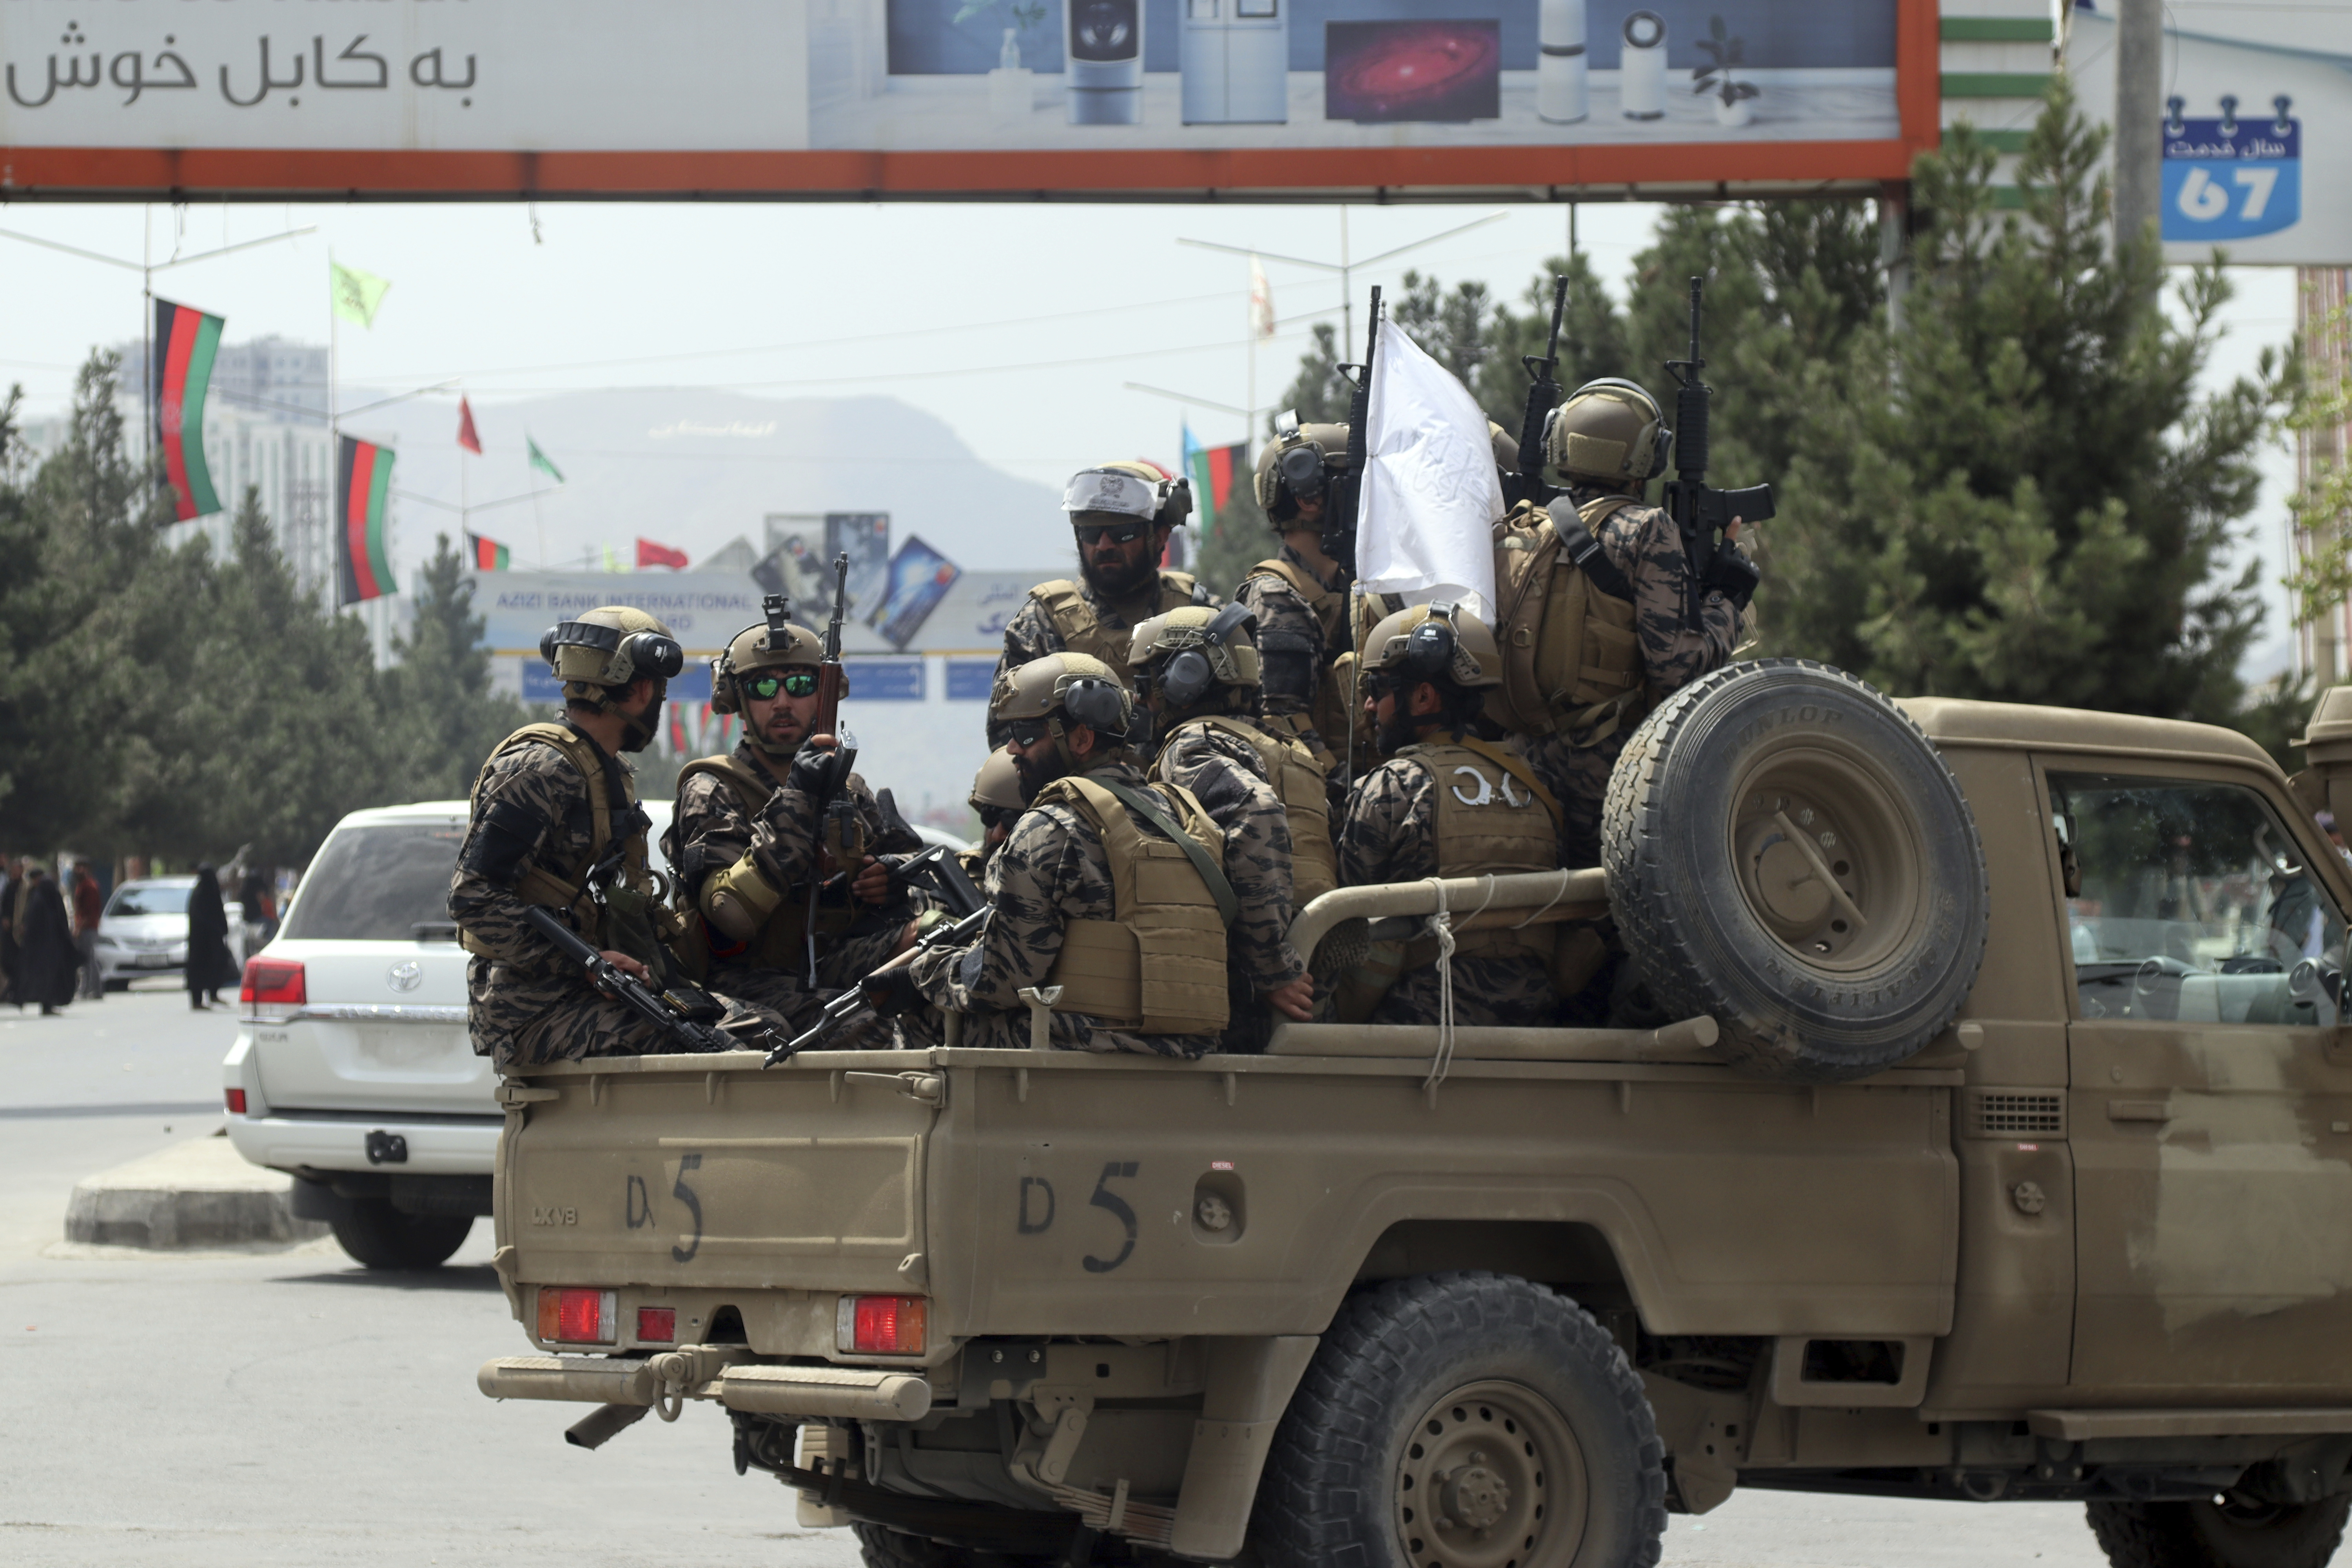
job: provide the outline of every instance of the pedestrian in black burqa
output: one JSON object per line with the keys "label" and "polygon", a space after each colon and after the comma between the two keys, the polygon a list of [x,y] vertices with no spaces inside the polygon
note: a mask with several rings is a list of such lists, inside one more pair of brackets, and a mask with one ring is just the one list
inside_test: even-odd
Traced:
{"label": "pedestrian in black burqa", "polygon": [[75,998],[79,958],[59,887],[39,866],[28,866],[26,870],[20,920],[17,999],[20,1004],[38,1004],[42,1015],[52,1015]]}
{"label": "pedestrian in black burqa", "polygon": [[227,922],[215,868],[206,863],[196,868],[195,883],[188,901],[188,948],[184,980],[190,994],[192,1009],[200,1010],[219,1003],[218,990],[239,982],[239,973],[226,943]]}

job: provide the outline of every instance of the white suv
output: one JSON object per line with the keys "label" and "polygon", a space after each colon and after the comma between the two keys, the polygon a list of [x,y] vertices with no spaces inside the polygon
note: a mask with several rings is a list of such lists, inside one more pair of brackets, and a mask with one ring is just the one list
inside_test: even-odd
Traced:
{"label": "white suv", "polygon": [[[448,889],[468,819],[466,802],[451,801],[370,809],[346,816],[325,841],[293,898],[276,939],[244,967],[242,1031],[225,1065],[229,1137],[249,1162],[295,1175],[294,1213],[330,1223],[344,1249],[368,1268],[436,1268],[462,1246],[475,1216],[491,1213],[492,1172],[501,1122],[491,1061],[473,1054],[467,1025],[467,957],[446,910]],[[672,811],[668,802],[649,802],[653,866],[663,870],[657,843]]]}

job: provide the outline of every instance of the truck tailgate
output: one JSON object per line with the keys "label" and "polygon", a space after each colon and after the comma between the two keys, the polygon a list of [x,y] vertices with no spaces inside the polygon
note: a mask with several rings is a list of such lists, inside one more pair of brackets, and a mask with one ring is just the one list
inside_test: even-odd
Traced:
{"label": "truck tailgate", "polygon": [[540,1070],[505,1091],[512,1109],[501,1147],[497,1223],[517,1281],[886,1291],[920,1283],[924,1248],[923,1175],[936,1108],[907,1089],[931,1077],[911,1052],[843,1052],[761,1072],[757,1054],[604,1059]]}

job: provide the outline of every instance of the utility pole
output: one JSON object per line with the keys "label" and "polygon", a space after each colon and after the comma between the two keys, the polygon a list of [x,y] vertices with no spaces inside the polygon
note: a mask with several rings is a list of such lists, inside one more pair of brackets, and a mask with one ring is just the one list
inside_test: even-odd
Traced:
{"label": "utility pole", "polygon": [[2115,159],[2114,242],[2118,252],[2143,235],[2150,224],[2160,225],[2163,96],[2163,26],[2161,0],[2118,0],[2117,25]]}

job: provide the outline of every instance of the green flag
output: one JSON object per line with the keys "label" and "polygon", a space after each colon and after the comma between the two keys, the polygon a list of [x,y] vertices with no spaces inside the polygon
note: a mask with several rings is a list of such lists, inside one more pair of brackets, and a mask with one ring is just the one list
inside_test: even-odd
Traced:
{"label": "green flag", "polygon": [[563,475],[527,433],[526,438],[529,455],[529,467],[546,472],[558,485],[565,482]]}
{"label": "green flag", "polygon": [[388,280],[331,261],[331,290],[335,316],[370,327],[384,296],[391,286]]}

